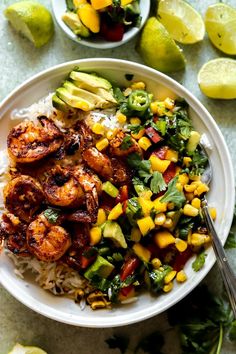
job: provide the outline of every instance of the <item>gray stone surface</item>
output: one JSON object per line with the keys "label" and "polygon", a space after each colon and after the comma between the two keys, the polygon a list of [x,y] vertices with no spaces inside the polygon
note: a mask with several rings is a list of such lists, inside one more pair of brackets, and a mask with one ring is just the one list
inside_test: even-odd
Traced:
{"label": "gray stone surface", "polygon": [[[0,286],[0,354],[6,354],[16,341],[26,344],[39,345],[51,354],[91,354],[95,352],[99,354],[118,353],[118,350],[109,350],[104,340],[114,333],[119,334],[129,335],[131,340],[131,352],[138,338],[155,330],[168,329],[165,313],[147,321],[122,328],[104,329],[92,329],[78,328],[62,324],[43,317],[33,312],[17,301]],[[44,47],[36,50],[26,39],[20,37],[9,25],[3,15],[3,10],[16,0],[1,0],[0,5],[0,64],[1,70],[0,99],[4,98],[14,88],[32,75],[56,64],[75,59],[93,57],[105,57],[120,58],[139,62],[143,62],[135,51],[136,39],[125,45],[116,49],[100,51],[78,45],[66,37],[56,25],[55,37]],[[227,142],[235,169],[236,163],[236,100],[228,101],[212,100],[207,98],[200,92],[197,82],[197,73],[203,63],[209,60],[223,55],[211,46],[206,34],[203,42],[189,46],[182,46],[187,59],[186,71],[170,75],[180,82],[199,98],[216,120]],[[218,270],[215,266],[204,280],[216,293],[222,285]],[[178,340],[175,333],[169,331],[168,338],[165,348],[165,352],[171,354],[181,353],[178,347]],[[203,15],[207,7],[217,1],[211,0],[190,1]],[[235,354],[235,347],[225,342],[222,354]],[[227,253],[235,268],[235,249]],[[44,4],[50,9],[50,0],[39,0]],[[224,1],[236,7],[236,0]]]}

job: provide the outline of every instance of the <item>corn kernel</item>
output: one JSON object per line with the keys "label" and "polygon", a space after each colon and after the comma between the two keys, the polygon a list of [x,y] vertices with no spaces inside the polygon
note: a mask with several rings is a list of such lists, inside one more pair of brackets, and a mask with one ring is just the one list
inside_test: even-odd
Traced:
{"label": "corn kernel", "polygon": [[130,124],[135,125],[140,125],[141,124],[141,120],[139,118],[133,117],[134,118],[130,118]]}
{"label": "corn kernel", "polygon": [[145,217],[138,220],[137,219],[137,223],[142,234],[144,236],[150,231],[155,228],[155,225],[151,217],[149,216],[147,216]]}
{"label": "corn kernel", "polygon": [[195,198],[191,201],[191,205],[196,208],[199,209],[200,209],[201,205],[201,200],[199,198]]}
{"label": "corn kernel", "polygon": [[98,226],[103,224],[106,220],[106,213],[104,209],[100,208],[98,209],[97,220],[96,225],[98,225]]}
{"label": "corn kernel", "polygon": [[138,227],[133,227],[131,231],[131,241],[135,242],[139,242],[141,238],[141,236],[142,236],[140,231]]}
{"label": "corn kernel", "polygon": [[156,211],[160,212],[164,212],[167,211],[167,203],[165,202],[161,203],[163,202],[160,201],[162,197],[159,197],[153,201],[154,209],[155,207]]}
{"label": "corn kernel", "polygon": [[175,278],[177,271],[171,271],[165,276],[164,281],[165,282],[163,283],[168,284]]}
{"label": "corn kernel", "polygon": [[209,188],[206,184],[202,183],[201,183],[194,192],[194,194],[199,196],[204,193],[209,191]]}
{"label": "corn kernel", "polygon": [[94,133],[98,135],[103,135],[105,131],[104,127],[99,123],[95,123],[92,127],[93,134]]}
{"label": "corn kernel", "polygon": [[183,163],[187,168],[192,160],[190,157],[184,157],[183,159]]}
{"label": "corn kernel", "polygon": [[151,102],[150,107],[150,109],[153,114],[157,114],[158,109],[157,108],[157,102]]}
{"label": "corn kernel", "polygon": [[163,291],[167,293],[168,292],[170,292],[173,288],[173,283],[171,282],[169,283],[165,285],[164,284]]}
{"label": "corn kernel", "polygon": [[138,144],[142,149],[146,151],[152,144],[151,140],[146,137],[143,137],[138,140]]}
{"label": "corn kernel", "polygon": [[111,140],[116,136],[118,129],[113,129],[115,130],[109,130],[106,135],[107,139],[110,140]]}
{"label": "corn kernel", "polygon": [[120,203],[118,203],[110,212],[108,216],[108,220],[115,220],[119,218],[119,215],[120,217],[123,213],[123,211],[122,204]]}
{"label": "corn kernel", "polygon": [[164,100],[165,107],[169,109],[170,110],[172,110],[173,109],[175,104],[174,100],[168,97]]}
{"label": "corn kernel", "polygon": [[197,233],[193,233],[191,236],[191,244],[194,246],[201,246],[209,242],[210,242],[211,239],[209,235],[201,234]]}
{"label": "corn kernel", "polygon": [[183,185],[181,183],[177,182],[176,185],[177,190],[181,192],[183,192]]}
{"label": "corn kernel", "polygon": [[166,220],[163,225],[163,227],[167,228],[171,228],[173,225],[173,220],[170,218],[166,218]]}
{"label": "corn kernel", "polygon": [[198,209],[189,204],[185,204],[183,209],[183,213],[184,215],[194,217],[198,215],[199,211]]}
{"label": "corn kernel", "polygon": [[151,211],[154,207],[154,205],[152,201],[141,197],[140,198],[139,196],[138,201],[142,209],[142,211],[144,215],[145,216],[146,216],[150,215]]}
{"label": "corn kernel", "polygon": [[200,178],[202,178],[198,175],[193,175],[189,176],[190,178],[190,180],[195,181],[200,181]]}
{"label": "corn kernel", "polygon": [[210,215],[213,220],[215,220],[217,215],[216,208],[212,207],[209,208]]}
{"label": "corn kernel", "polygon": [[145,90],[146,86],[144,82],[135,82],[131,85],[131,89],[134,90]]}
{"label": "corn kernel", "polygon": [[186,250],[188,245],[187,242],[179,238],[176,238],[175,243],[175,245],[178,251],[180,252],[184,252]]}
{"label": "corn kernel", "polygon": [[185,186],[184,184],[184,190],[189,193],[194,192],[197,187],[196,185],[192,184],[188,185],[187,183]]}
{"label": "corn kernel", "polygon": [[189,178],[187,174],[185,173],[181,174],[180,174],[178,178],[178,182],[182,184],[183,185],[184,185],[188,184],[189,180]]}
{"label": "corn kernel", "polygon": [[100,140],[96,143],[96,148],[100,151],[101,151],[107,148],[109,144],[109,142],[107,138],[104,138]]}
{"label": "corn kernel", "polygon": [[95,245],[100,242],[100,241],[102,237],[102,231],[100,227],[99,227],[96,226],[91,228],[89,234],[90,232],[90,245]]}
{"label": "corn kernel", "polygon": [[176,278],[177,282],[182,283],[186,281],[187,280],[187,276],[185,272],[182,270],[178,272],[176,276]]}
{"label": "corn kernel", "polygon": [[161,173],[165,172],[166,168],[167,169],[171,162],[167,160],[162,160],[160,159],[156,156],[152,154],[149,159],[150,163],[151,161],[151,166],[153,171],[157,171]]}
{"label": "corn kernel", "polygon": [[154,221],[156,225],[161,226],[165,223],[166,219],[166,215],[164,213],[160,213],[158,214],[157,214]]}
{"label": "corn kernel", "polygon": [[192,193],[188,192],[190,193],[185,193],[185,196],[188,201],[192,201],[194,197],[194,193]]}
{"label": "corn kernel", "polygon": [[126,122],[127,118],[123,113],[119,112],[117,112],[116,117],[118,121],[120,124],[124,124]]}
{"label": "corn kernel", "polygon": [[160,268],[160,267],[162,264],[160,259],[158,258],[153,258],[151,262],[154,269],[156,269]]}
{"label": "corn kernel", "polygon": [[131,135],[134,139],[138,140],[143,137],[145,133],[145,129],[141,129],[138,133],[131,133]]}

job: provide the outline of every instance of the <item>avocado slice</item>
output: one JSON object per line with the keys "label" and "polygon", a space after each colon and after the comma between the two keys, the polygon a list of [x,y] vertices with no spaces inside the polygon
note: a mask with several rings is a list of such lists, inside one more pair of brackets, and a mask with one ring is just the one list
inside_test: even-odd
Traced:
{"label": "avocado slice", "polygon": [[70,73],[70,77],[71,79],[79,82],[80,83],[80,87],[85,89],[90,90],[90,88],[102,88],[106,90],[107,91],[108,91],[113,88],[112,87],[111,83],[109,81],[94,74],[91,74],[74,70]]}
{"label": "avocado slice", "polygon": [[79,17],[77,13],[71,12],[67,12],[62,15],[62,19],[64,22],[76,35],[86,38],[90,36],[90,32],[87,27],[84,26]]}
{"label": "avocado slice", "polygon": [[105,100],[99,96],[86,90],[79,88],[72,83],[68,81],[66,81],[63,85],[63,86],[68,92],[74,96],[78,97],[80,99],[85,100],[91,103],[96,108],[106,108],[110,106],[110,102],[109,102]]}
{"label": "avocado slice", "polygon": [[54,107],[59,110],[64,112],[68,112],[70,108],[68,105],[55,94],[52,97],[52,103],[53,107]]}
{"label": "avocado slice", "polygon": [[66,88],[62,87],[61,87],[56,90],[56,95],[63,101],[71,107],[80,109],[84,111],[89,111],[94,109],[95,107],[95,105],[85,99],[82,99],[78,97],[71,94]]}
{"label": "avocado slice", "polygon": [[98,276],[102,278],[106,278],[110,275],[114,268],[114,265],[109,262],[104,258],[102,256],[98,256],[94,263],[88,268],[84,274],[84,277],[89,280],[91,280],[95,277],[93,276]]}
{"label": "avocado slice", "polygon": [[117,247],[126,248],[127,248],[127,244],[121,228],[117,222],[111,221],[107,220],[109,221],[106,221],[103,232],[103,237],[111,239],[117,246]]}
{"label": "avocado slice", "polygon": [[[99,96],[107,101],[108,101],[114,104],[117,104],[117,102],[113,95],[113,90],[111,89],[108,91],[103,88],[89,87],[88,87],[85,89]],[[76,80],[72,80],[73,84],[79,88],[84,88],[84,86],[82,82]]]}

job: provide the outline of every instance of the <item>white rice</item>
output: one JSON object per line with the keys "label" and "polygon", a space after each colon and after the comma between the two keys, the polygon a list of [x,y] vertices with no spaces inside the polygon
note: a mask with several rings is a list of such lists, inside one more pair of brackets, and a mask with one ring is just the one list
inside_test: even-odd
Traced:
{"label": "white rice", "polygon": [[91,127],[96,123],[100,123],[105,129],[109,130],[109,129],[113,130],[116,128],[122,128],[122,129],[126,128],[127,125],[125,124],[120,124],[117,119],[115,113],[116,113],[116,109],[114,108],[110,108],[112,109],[108,109],[101,111],[97,111],[95,110],[91,112],[85,120],[87,124]]}

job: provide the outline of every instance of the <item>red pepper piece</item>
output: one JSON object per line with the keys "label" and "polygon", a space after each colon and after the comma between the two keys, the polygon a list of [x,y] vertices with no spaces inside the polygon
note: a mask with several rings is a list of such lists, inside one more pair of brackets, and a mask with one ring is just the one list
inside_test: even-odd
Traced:
{"label": "red pepper piece", "polygon": [[105,40],[110,41],[121,41],[123,37],[124,33],[124,25],[121,23],[114,23],[110,26],[104,21],[102,21],[101,24],[100,33]]}
{"label": "red pepper piece", "polygon": [[162,140],[162,138],[154,128],[150,127],[149,127],[145,129],[145,131],[148,137],[155,143],[157,143]]}
{"label": "red pepper piece", "polygon": [[134,273],[135,269],[139,266],[140,262],[140,260],[138,258],[134,257],[133,258],[129,258],[124,264],[122,267],[121,271],[120,276],[121,281],[125,281],[126,278]]}
{"label": "red pepper piece", "polygon": [[116,204],[120,202],[122,203],[123,202],[127,200],[128,198],[128,186],[126,185],[124,185],[119,188],[119,193],[116,199]]}
{"label": "red pepper piece", "polygon": [[158,149],[154,151],[153,151],[152,155],[153,154],[159,158],[159,159],[164,160],[166,156],[166,153],[168,149],[168,146],[163,146]]}
{"label": "red pepper piece", "polygon": [[130,284],[129,286],[125,287],[120,290],[120,294],[125,297],[127,297],[134,288],[134,285]]}
{"label": "red pepper piece", "polygon": [[189,248],[187,248],[184,252],[178,253],[178,254],[175,259],[173,266],[173,269],[178,272],[183,269],[185,265],[188,260],[192,255],[193,253],[191,249]]}
{"label": "red pepper piece", "polygon": [[166,170],[163,174],[163,178],[164,178],[166,184],[167,184],[175,177],[176,173],[176,167],[175,163],[171,162],[167,169]]}

